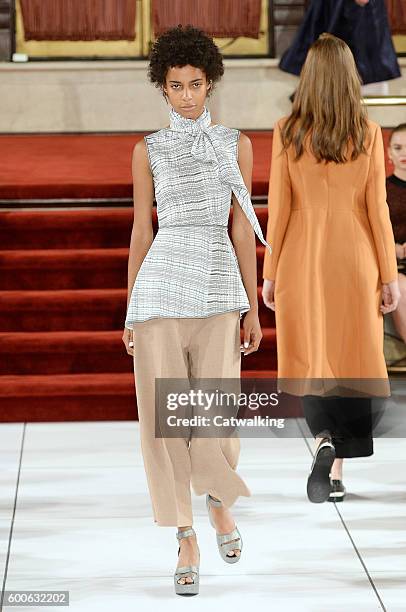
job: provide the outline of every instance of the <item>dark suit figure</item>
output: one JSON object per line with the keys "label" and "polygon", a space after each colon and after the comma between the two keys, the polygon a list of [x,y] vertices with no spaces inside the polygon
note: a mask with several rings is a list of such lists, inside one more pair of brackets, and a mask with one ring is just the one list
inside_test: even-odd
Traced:
{"label": "dark suit figure", "polygon": [[391,36],[386,8],[384,0],[371,0],[364,6],[360,6],[353,0],[311,0],[303,21],[297,32],[291,47],[283,54],[279,66],[281,70],[294,74],[299,75],[310,45],[324,32],[329,32],[342,39],[348,44],[354,56],[363,84],[385,81],[400,77],[401,73]]}

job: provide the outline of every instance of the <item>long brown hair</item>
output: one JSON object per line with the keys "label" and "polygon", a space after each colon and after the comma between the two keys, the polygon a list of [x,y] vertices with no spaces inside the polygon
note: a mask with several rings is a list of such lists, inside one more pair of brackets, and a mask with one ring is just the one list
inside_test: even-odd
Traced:
{"label": "long brown hair", "polygon": [[309,135],[311,151],[318,161],[342,163],[348,161],[346,156],[349,140],[353,146],[351,160],[355,159],[362,153],[366,153],[365,140],[369,132],[366,107],[361,99],[361,80],[351,50],[343,40],[330,34],[324,33],[311,46],[301,71],[299,83],[295,95],[291,113],[281,129],[281,135],[284,151],[292,142],[296,152],[296,159],[300,158],[304,150],[304,139]]}

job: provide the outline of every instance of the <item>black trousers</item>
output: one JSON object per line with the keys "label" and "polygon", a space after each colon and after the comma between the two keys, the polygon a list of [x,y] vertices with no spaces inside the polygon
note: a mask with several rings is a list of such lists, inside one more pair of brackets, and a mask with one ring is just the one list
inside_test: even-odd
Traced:
{"label": "black trousers", "polygon": [[314,437],[319,437],[325,433],[330,433],[336,452],[336,458],[344,458],[368,456],[373,455],[372,419],[371,398],[334,396],[324,397],[312,395],[307,395],[302,398],[302,402],[305,419]]}

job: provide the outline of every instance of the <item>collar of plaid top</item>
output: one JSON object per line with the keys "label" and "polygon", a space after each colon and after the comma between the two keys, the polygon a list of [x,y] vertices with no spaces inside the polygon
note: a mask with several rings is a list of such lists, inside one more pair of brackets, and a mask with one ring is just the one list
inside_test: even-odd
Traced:
{"label": "collar of plaid top", "polygon": [[206,106],[198,119],[185,118],[172,108],[170,112],[170,129],[185,134],[193,136],[194,140],[191,150],[191,155],[202,162],[216,166],[221,181],[230,186],[259,239],[272,253],[272,248],[265,239],[254,209],[249,192],[245,184],[235,155],[225,149],[221,131],[218,130],[216,125],[211,126],[211,117],[210,112]]}

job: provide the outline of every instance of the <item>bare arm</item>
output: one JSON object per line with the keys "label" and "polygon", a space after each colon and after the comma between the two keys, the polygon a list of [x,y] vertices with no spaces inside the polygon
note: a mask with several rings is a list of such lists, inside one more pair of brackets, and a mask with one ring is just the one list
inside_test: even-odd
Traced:
{"label": "bare arm", "polygon": [[[233,214],[231,234],[241,273],[242,278],[252,310],[258,312],[257,284],[256,249],[255,234],[251,225],[234,194],[233,195]],[[241,133],[238,146],[238,162],[244,182],[251,195],[252,183],[253,154],[251,141],[246,135]]]}
{"label": "bare arm", "polygon": [[143,138],[134,146],[132,161],[134,214],[133,226],[131,235],[128,264],[128,283],[127,310],[131,295],[132,289],[140,267],[154,239],[152,220],[152,212],[154,193],[152,174],[150,169],[147,150],[147,146]]}

